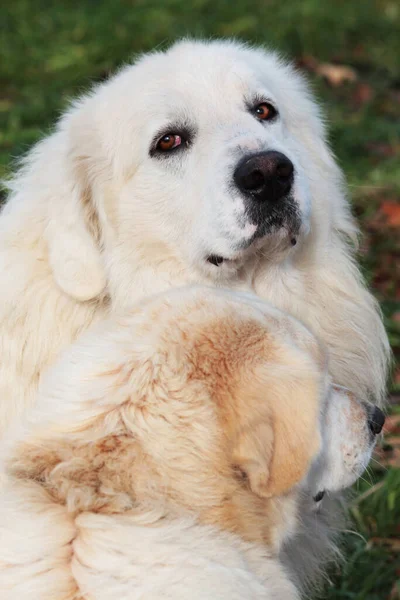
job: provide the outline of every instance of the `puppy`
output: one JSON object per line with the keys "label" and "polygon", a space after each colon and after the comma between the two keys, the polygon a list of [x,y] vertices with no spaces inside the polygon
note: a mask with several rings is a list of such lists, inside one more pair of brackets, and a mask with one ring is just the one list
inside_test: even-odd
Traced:
{"label": "puppy", "polygon": [[91,600],[163,598],[296,600],[299,595],[279,559],[284,544],[297,533],[300,496],[311,491],[319,502],[322,492],[349,486],[367,465],[374,442],[373,425],[366,406],[344,390],[331,385],[325,351],[310,332],[297,321],[249,295],[196,287],[177,290],[145,301],[133,311],[104,322],[72,346],[48,374],[40,390],[38,402],[21,430],[10,434],[3,451],[5,474],[0,504],[0,585],[3,600]]}

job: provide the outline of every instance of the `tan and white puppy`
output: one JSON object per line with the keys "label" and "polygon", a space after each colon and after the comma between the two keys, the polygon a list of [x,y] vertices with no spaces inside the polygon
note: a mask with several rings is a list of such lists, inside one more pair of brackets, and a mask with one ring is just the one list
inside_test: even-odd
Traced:
{"label": "tan and white puppy", "polygon": [[[108,319],[68,349],[43,381],[37,404],[22,428],[10,435],[3,451],[5,478],[0,496],[0,586],[3,600],[107,600],[166,599],[231,600],[248,599],[295,600],[299,595],[279,559],[283,543],[297,533],[301,495],[314,491],[336,489],[351,484],[367,466],[374,440],[366,407],[354,397],[330,384],[325,352],[310,332],[292,318],[249,295],[196,287],[177,290],[144,302],[128,315]],[[341,440],[340,448],[334,447],[336,438]]]}
{"label": "tan and white puppy", "polygon": [[[275,54],[229,41],[180,42],[165,52],[155,52],[126,67],[74,103],[57,124],[56,129],[29,153],[23,166],[10,183],[10,196],[0,216],[0,435],[34,403],[42,371],[91,324],[149,295],[193,282],[250,291],[305,323],[328,348],[330,374],[335,382],[374,402],[383,401],[389,347],[376,303],[363,284],[350,244],[357,234],[345,195],[343,178],[327,146],[319,111],[300,75]],[[298,535],[286,561],[302,580],[315,578],[318,563],[326,563],[330,546],[330,527],[322,513],[316,518],[311,505],[303,504],[304,532]],[[338,530],[338,513],[332,508],[325,513]]]}

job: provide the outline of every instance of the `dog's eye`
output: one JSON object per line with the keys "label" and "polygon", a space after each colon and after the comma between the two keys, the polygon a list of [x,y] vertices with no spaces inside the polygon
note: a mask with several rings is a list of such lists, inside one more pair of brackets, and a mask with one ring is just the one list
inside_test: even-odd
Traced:
{"label": "dog's eye", "polygon": [[182,137],[177,134],[168,133],[158,140],[156,147],[157,151],[166,152],[170,151],[179,146],[183,143]]}
{"label": "dog's eye", "polygon": [[254,109],[254,113],[257,119],[264,121],[272,120],[277,114],[277,111],[274,106],[266,102],[264,102],[257,105]]}

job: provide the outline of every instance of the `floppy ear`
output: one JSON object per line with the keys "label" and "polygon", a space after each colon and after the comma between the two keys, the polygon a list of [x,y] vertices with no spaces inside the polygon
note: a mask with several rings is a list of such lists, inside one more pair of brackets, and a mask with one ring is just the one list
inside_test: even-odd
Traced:
{"label": "floppy ear", "polygon": [[56,283],[65,293],[79,301],[86,301],[97,297],[105,288],[106,280],[99,251],[84,222],[83,213],[80,204],[79,191],[75,190],[64,204],[56,219],[52,219],[47,228],[47,236],[50,264]]}
{"label": "floppy ear", "polygon": [[233,461],[247,476],[252,491],[261,497],[271,497],[285,494],[305,477],[312,461],[318,453],[320,445],[320,426],[319,417],[322,382],[316,366],[309,360],[309,364],[302,364],[294,357],[293,364],[289,366],[266,364],[260,366],[238,391],[241,394],[237,433],[233,450]]}
{"label": "floppy ear", "polygon": [[97,297],[103,290],[106,284],[106,278],[99,247],[95,237],[98,226],[97,217],[91,194],[91,179],[94,170],[89,163],[95,161],[94,149],[96,141],[87,113],[78,103],[64,117],[59,124],[57,132],[38,147],[35,159],[43,163],[36,166],[45,169],[48,185],[43,185],[48,191],[48,219],[46,231],[50,265],[56,282],[65,293],[79,301],[85,301]]}

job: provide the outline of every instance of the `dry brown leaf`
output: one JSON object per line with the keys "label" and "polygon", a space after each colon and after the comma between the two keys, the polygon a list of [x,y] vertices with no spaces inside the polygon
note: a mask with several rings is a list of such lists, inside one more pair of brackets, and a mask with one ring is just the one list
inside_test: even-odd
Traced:
{"label": "dry brown leaf", "polygon": [[400,586],[398,582],[395,582],[389,595],[388,600],[400,600]]}
{"label": "dry brown leaf", "polygon": [[364,82],[357,83],[357,85],[352,95],[352,99],[353,103],[356,107],[360,107],[367,103],[371,101],[374,96],[375,92],[370,85]]}
{"label": "dry brown leaf", "polygon": [[365,145],[366,149],[368,150],[370,154],[378,158],[383,159],[390,158],[398,156],[400,152],[400,148],[399,144],[392,144],[384,142],[370,142]]}
{"label": "dry brown leaf", "polygon": [[376,545],[389,547],[391,550],[396,552],[400,551],[400,539],[398,538],[388,538],[372,537],[369,541],[370,544],[374,544]]}
{"label": "dry brown leaf", "polygon": [[352,68],[344,65],[337,65],[329,63],[321,63],[315,67],[315,71],[317,74],[325,78],[332,86],[337,87],[347,82],[354,82],[358,79],[356,71]]}
{"label": "dry brown leaf", "polygon": [[400,227],[400,203],[396,202],[387,201],[382,203],[381,208],[381,212],[385,215],[387,223],[392,227]]}
{"label": "dry brown leaf", "polygon": [[312,72],[315,72],[318,66],[318,60],[314,57],[310,55],[303,55],[297,59],[296,63],[299,68],[303,68],[308,70]]}
{"label": "dry brown leaf", "polygon": [[400,434],[400,414],[390,415],[386,417],[384,428],[384,433],[387,434],[396,435]]}

